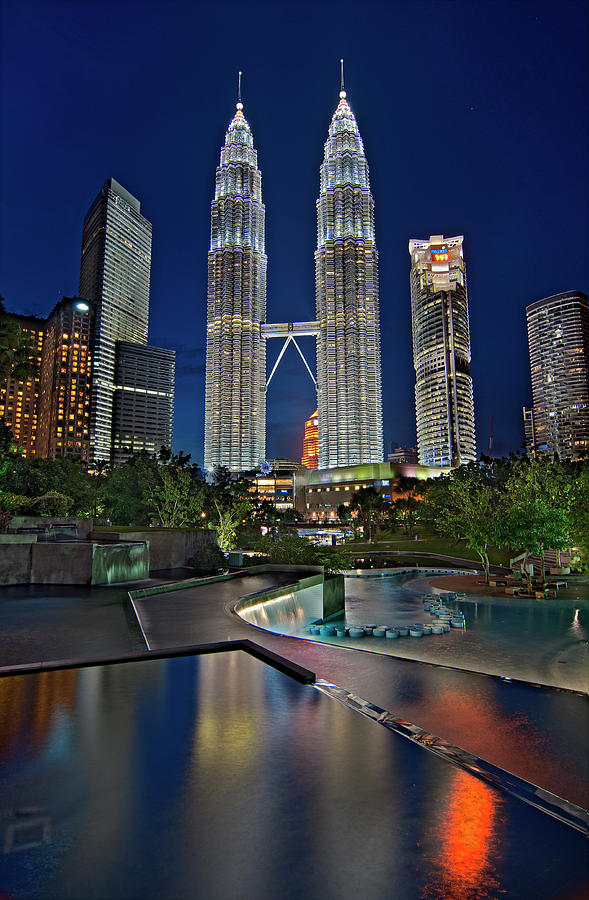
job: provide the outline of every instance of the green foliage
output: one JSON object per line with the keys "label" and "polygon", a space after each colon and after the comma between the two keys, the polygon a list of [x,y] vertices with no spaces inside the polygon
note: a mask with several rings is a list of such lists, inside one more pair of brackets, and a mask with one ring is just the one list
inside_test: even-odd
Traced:
{"label": "green foliage", "polygon": [[111,522],[117,525],[148,525],[150,521],[150,508],[145,495],[146,486],[154,479],[153,471],[157,463],[144,450],[133,455],[121,465],[114,467],[109,471],[101,490],[105,514]]}
{"label": "green foliage", "polygon": [[336,572],[349,569],[350,565],[349,557],[333,548],[322,545],[315,545],[308,539],[295,533],[289,533],[280,536],[279,540],[273,540],[270,535],[266,535],[259,540],[256,549],[268,555],[268,561],[276,564],[324,566],[327,572]]}
{"label": "green foliage", "polygon": [[[32,508],[38,506],[34,501],[40,501],[40,497],[58,494],[70,498],[69,515],[90,516],[93,511],[93,492],[91,479],[87,472],[85,465],[79,457],[69,456],[64,458],[46,459],[26,459],[16,453],[8,457],[7,471],[2,475],[1,489],[30,498],[31,506],[27,513],[48,515],[52,513],[33,513]],[[56,515],[64,515],[67,513],[59,511]]]}
{"label": "green foliage", "polygon": [[205,485],[199,467],[190,464],[190,455],[185,455],[181,452],[175,455],[163,447],[158,457],[156,466],[150,469],[150,475],[145,488],[145,499],[150,510],[153,523],[165,527],[180,527],[197,524],[203,509]]}
{"label": "green foliage", "polygon": [[571,511],[575,490],[569,467],[559,461],[544,458],[540,460],[521,459],[513,464],[511,473],[506,481],[505,490],[509,501],[504,524],[507,530],[507,542],[512,546],[520,547],[527,553],[540,555],[542,560],[542,580],[544,580],[544,553],[546,549],[563,550],[570,546],[572,531]]}
{"label": "green foliage", "polygon": [[72,498],[65,495],[57,491],[51,491],[32,500],[27,510],[27,514],[39,516],[50,516],[54,517],[61,516],[66,516],[70,514],[73,502]]}
{"label": "green foliage", "polygon": [[205,545],[199,549],[193,558],[189,561],[189,565],[193,567],[198,574],[216,574],[218,570],[226,567],[226,558],[217,545]]}
{"label": "green foliage", "polygon": [[362,525],[364,536],[368,541],[372,540],[374,528],[383,522],[386,517],[388,504],[386,504],[382,497],[373,486],[361,488],[352,495],[350,503],[350,511],[357,516]]}
{"label": "green foliage", "polygon": [[209,525],[217,530],[219,547],[225,552],[235,548],[237,544],[237,529],[252,513],[255,507],[255,498],[251,490],[251,484],[248,480],[241,477],[234,478],[227,467],[217,467],[214,473],[212,483],[205,488],[203,494],[203,501]]}
{"label": "green foliage", "polygon": [[589,461],[585,461],[575,481],[570,512],[571,529],[574,542],[579,551],[582,569],[585,573],[589,575]]}
{"label": "green foliage", "polygon": [[497,487],[488,470],[473,462],[454,470],[449,476],[443,476],[430,482],[426,491],[426,495],[433,511],[433,518],[436,530],[447,537],[464,537],[468,547],[478,554],[484,567],[486,580],[489,581],[489,546],[501,546],[507,540],[504,529],[505,517],[504,493]]}

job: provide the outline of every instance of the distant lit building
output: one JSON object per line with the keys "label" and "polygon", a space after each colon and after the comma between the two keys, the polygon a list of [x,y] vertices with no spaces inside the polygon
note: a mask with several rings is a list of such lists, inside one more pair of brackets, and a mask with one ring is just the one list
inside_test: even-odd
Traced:
{"label": "distant lit building", "polygon": [[304,427],[303,452],[301,461],[302,465],[312,470],[318,469],[318,411],[316,410],[308,420],[306,420]]}
{"label": "distant lit building", "polygon": [[117,358],[113,412],[112,445],[112,463],[122,463],[131,454],[142,451],[157,455],[163,446],[169,450],[172,446],[174,403],[175,351],[121,341],[117,346]]}
{"label": "distant lit building", "polygon": [[36,457],[62,457],[68,455],[76,455],[88,462],[90,450],[90,421],[92,353],[92,345],[94,330],[94,307],[90,302],[80,298],[64,297],[54,308],[48,317],[43,345],[39,398],[39,418]]}
{"label": "distant lit building", "polygon": [[116,350],[118,340],[147,345],[149,305],[152,234],[152,225],[141,213],[140,201],[113,179],[109,178],[92,204],[84,220],[81,259],[79,295],[94,302],[96,311],[90,434],[91,438],[90,461],[105,460],[110,462],[112,449],[113,407],[115,387]]}
{"label": "distant lit building", "polygon": [[331,121],[320,171],[320,191],[317,203],[317,248],[315,256],[317,324],[318,461],[321,468],[383,462],[383,446],[378,271],[378,259],[374,231],[374,204],[369,181],[369,170],[359,129],[342,85],[339,102]]}
{"label": "distant lit building", "polygon": [[259,471],[254,471],[243,473],[252,483],[252,492],[255,492],[259,500],[266,500],[280,511],[295,509],[295,501],[298,483],[304,476],[305,468],[294,461],[282,458],[264,462]]}
{"label": "distant lit building", "polygon": [[419,464],[427,466],[456,466],[476,459],[473,389],[470,367],[471,358],[466,278],[462,236],[446,239],[441,235],[435,235],[426,240],[411,240],[408,245],[411,258],[410,278],[414,366],[416,374],[415,397]]}
{"label": "distant lit building", "polygon": [[243,106],[240,99],[227,132],[216,174],[215,193],[211,208],[211,238],[208,262],[207,327],[205,393],[205,440],[204,463],[208,470],[221,465],[237,472],[256,468],[265,458],[266,428],[266,350],[260,327],[266,318],[266,294],[265,209],[262,202],[261,177],[250,127],[242,112]]}
{"label": "distant lit building", "polygon": [[531,371],[533,410],[524,420],[528,453],[533,456],[557,455],[563,458],[578,458],[589,452],[589,308],[587,295],[580,291],[568,291],[537,301],[526,308],[526,313]]}
{"label": "distant lit building", "polygon": [[26,380],[18,380],[9,376],[0,387],[0,417],[11,430],[24,457],[33,457],[37,455],[38,405],[43,344],[46,322],[36,317],[6,313],[26,336],[31,346],[30,360],[36,367],[36,372]]}
{"label": "distant lit building", "polygon": [[393,451],[387,455],[387,461],[393,463],[403,463],[417,465],[418,463],[418,453],[417,448],[413,447],[410,448],[406,447],[396,447]]}
{"label": "distant lit building", "polygon": [[309,522],[339,522],[338,506],[343,505],[348,507],[355,492],[368,487],[374,488],[382,497],[385,502],[390,502],[400,495],[396,493],[396,483],[400,476],[415,478],[419,480],[436,477],[449,472],[449,468],[433,468],[399,463],[383,462],[383,463],[334,468],[300,473],[297,479],[296,501],[297,507]]}

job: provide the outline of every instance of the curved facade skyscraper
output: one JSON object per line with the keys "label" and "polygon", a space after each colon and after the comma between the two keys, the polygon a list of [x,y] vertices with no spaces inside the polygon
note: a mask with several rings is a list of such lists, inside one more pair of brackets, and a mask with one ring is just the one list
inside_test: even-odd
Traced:
{"label": "curved facade skyscraper", "polygon": [[456,466],[476,459],[475,434],[472,379],[470,373],[470,344],[466,276],[461,236],[444,240],[443,235],[435,235],[426,240],[411,240],[408,245],[411,258],[410,279],[414,366],[416,374],[415,397],[419,464],[427,466],[440,467]]}
{"label": "curved facade skyscraper", "polygon": [[216,186],[211,208],[211,240],[208,258],[207,333],[205,396],[205,467],[210,470],[221,464],[235,471],[255,468],[265,457],[265,372],[266,366],[265,343],[261,336],[261,325],[266,319],[266,293],[265,212],[261,192],[261,177],[250,127],[243,114],[240,100],[228,129],[216,174]]}
{"label": "curved facade skyscraper", "polygon": [[330,125],[320,172],[320,194],[317,203],[318,242],[315,255],[317,320],[318,324],[317,349],[318,434],[319,469],[383,461],[380,342],[377,255],[374,237],[374,206],[369,181],[369,170],[356,121],[343,89]]}

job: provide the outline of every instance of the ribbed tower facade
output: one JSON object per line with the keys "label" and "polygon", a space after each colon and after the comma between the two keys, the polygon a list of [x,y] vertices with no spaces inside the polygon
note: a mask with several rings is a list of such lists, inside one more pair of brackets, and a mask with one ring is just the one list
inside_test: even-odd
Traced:
{"label": "ribbed tower facade", "polygon": [[533,410],[525,410],[527,450],[531,456],[551,456],[555,454],[562,458],[582,458],[589,451],[589,308],[587,295],[580,291],[568,291],[537,301],[526,308],[526,312],[532,383]]}
{"label": "ribbed tower facade", "polygon": [[435,235],[426,240],[411,240],[408,245],[411,258],[410,278],[414,365],[416,376],[415,394],[417,435],[419,463],[426,466],[439,467],[457,466],[476,459],[473,389],[470,367],[471,358],[466,278],[462,236],[446,239],[441,235]]}
{"label": "ribbed tower facade", "polygon": [[266,319],[266,294],[265,213],[261,191],[261,177],[251,131],[242,111],[242,103],[238,101],[236,112],[229,126],[217,169],[215,194],[211,209],[211,240],[208,261],[207,328],[205,398],[205,468],[211,469],[222,464],[235,471],[256,468],[265,456],[265,421],[266,417],[265,386],[266,366],[265,343],[261,336],[261,325]]}
{"label": "ribbed tower facade", "polygon": [[315,257],[318,332],[317,343],[318,440],[319,469],[383,461],[383,450],[380,341],[377,257],[374,234],[374,205],[369,182],[369,170],[356,121],[342,88],[339,103],[330,124],[320,176],[320,194],[317,203],[318,242]]}

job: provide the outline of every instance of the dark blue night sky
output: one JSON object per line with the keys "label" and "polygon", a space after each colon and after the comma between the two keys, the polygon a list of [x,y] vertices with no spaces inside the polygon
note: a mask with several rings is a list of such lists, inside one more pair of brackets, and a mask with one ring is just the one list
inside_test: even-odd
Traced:
{"label": "dark blue night sky", "polygon": [[[153,224],[150,344],[177,349],[175,445],[202,461],[207,256],[215,166],[236,98],[237,71],[242,68],[244,109],[258,150],[266,209],[268,268],[268,322],[314,319],[315,204],[327,127],[338,101],[340,56],[345,57],[347,97],[356,115],[370,166],[380,264],[385,443],[415,444],[407,243],[437,233],[465,236],[478,448],[487,451],[490,417],[494,416],[494,450],[499,455],[520,448],[523,438],[521,408],[531,400],[524,306],[563,289],[588,289],[588,9],[586,2],[439,0],[420,2],[269,2],[213,3],[122,0],[102,3],[4,0],[1,11],[0,289],[9,310],[45,316],[61,296],[77,292],[82,223],[88,206],[107,177],[114,177],[141,200],[143,213]],[[269,390],[267,455],[300,458],[303,421],[315,409],[314,387],[291,346]],[[269,343],[269,366],[280,350],[278,341]]]}

